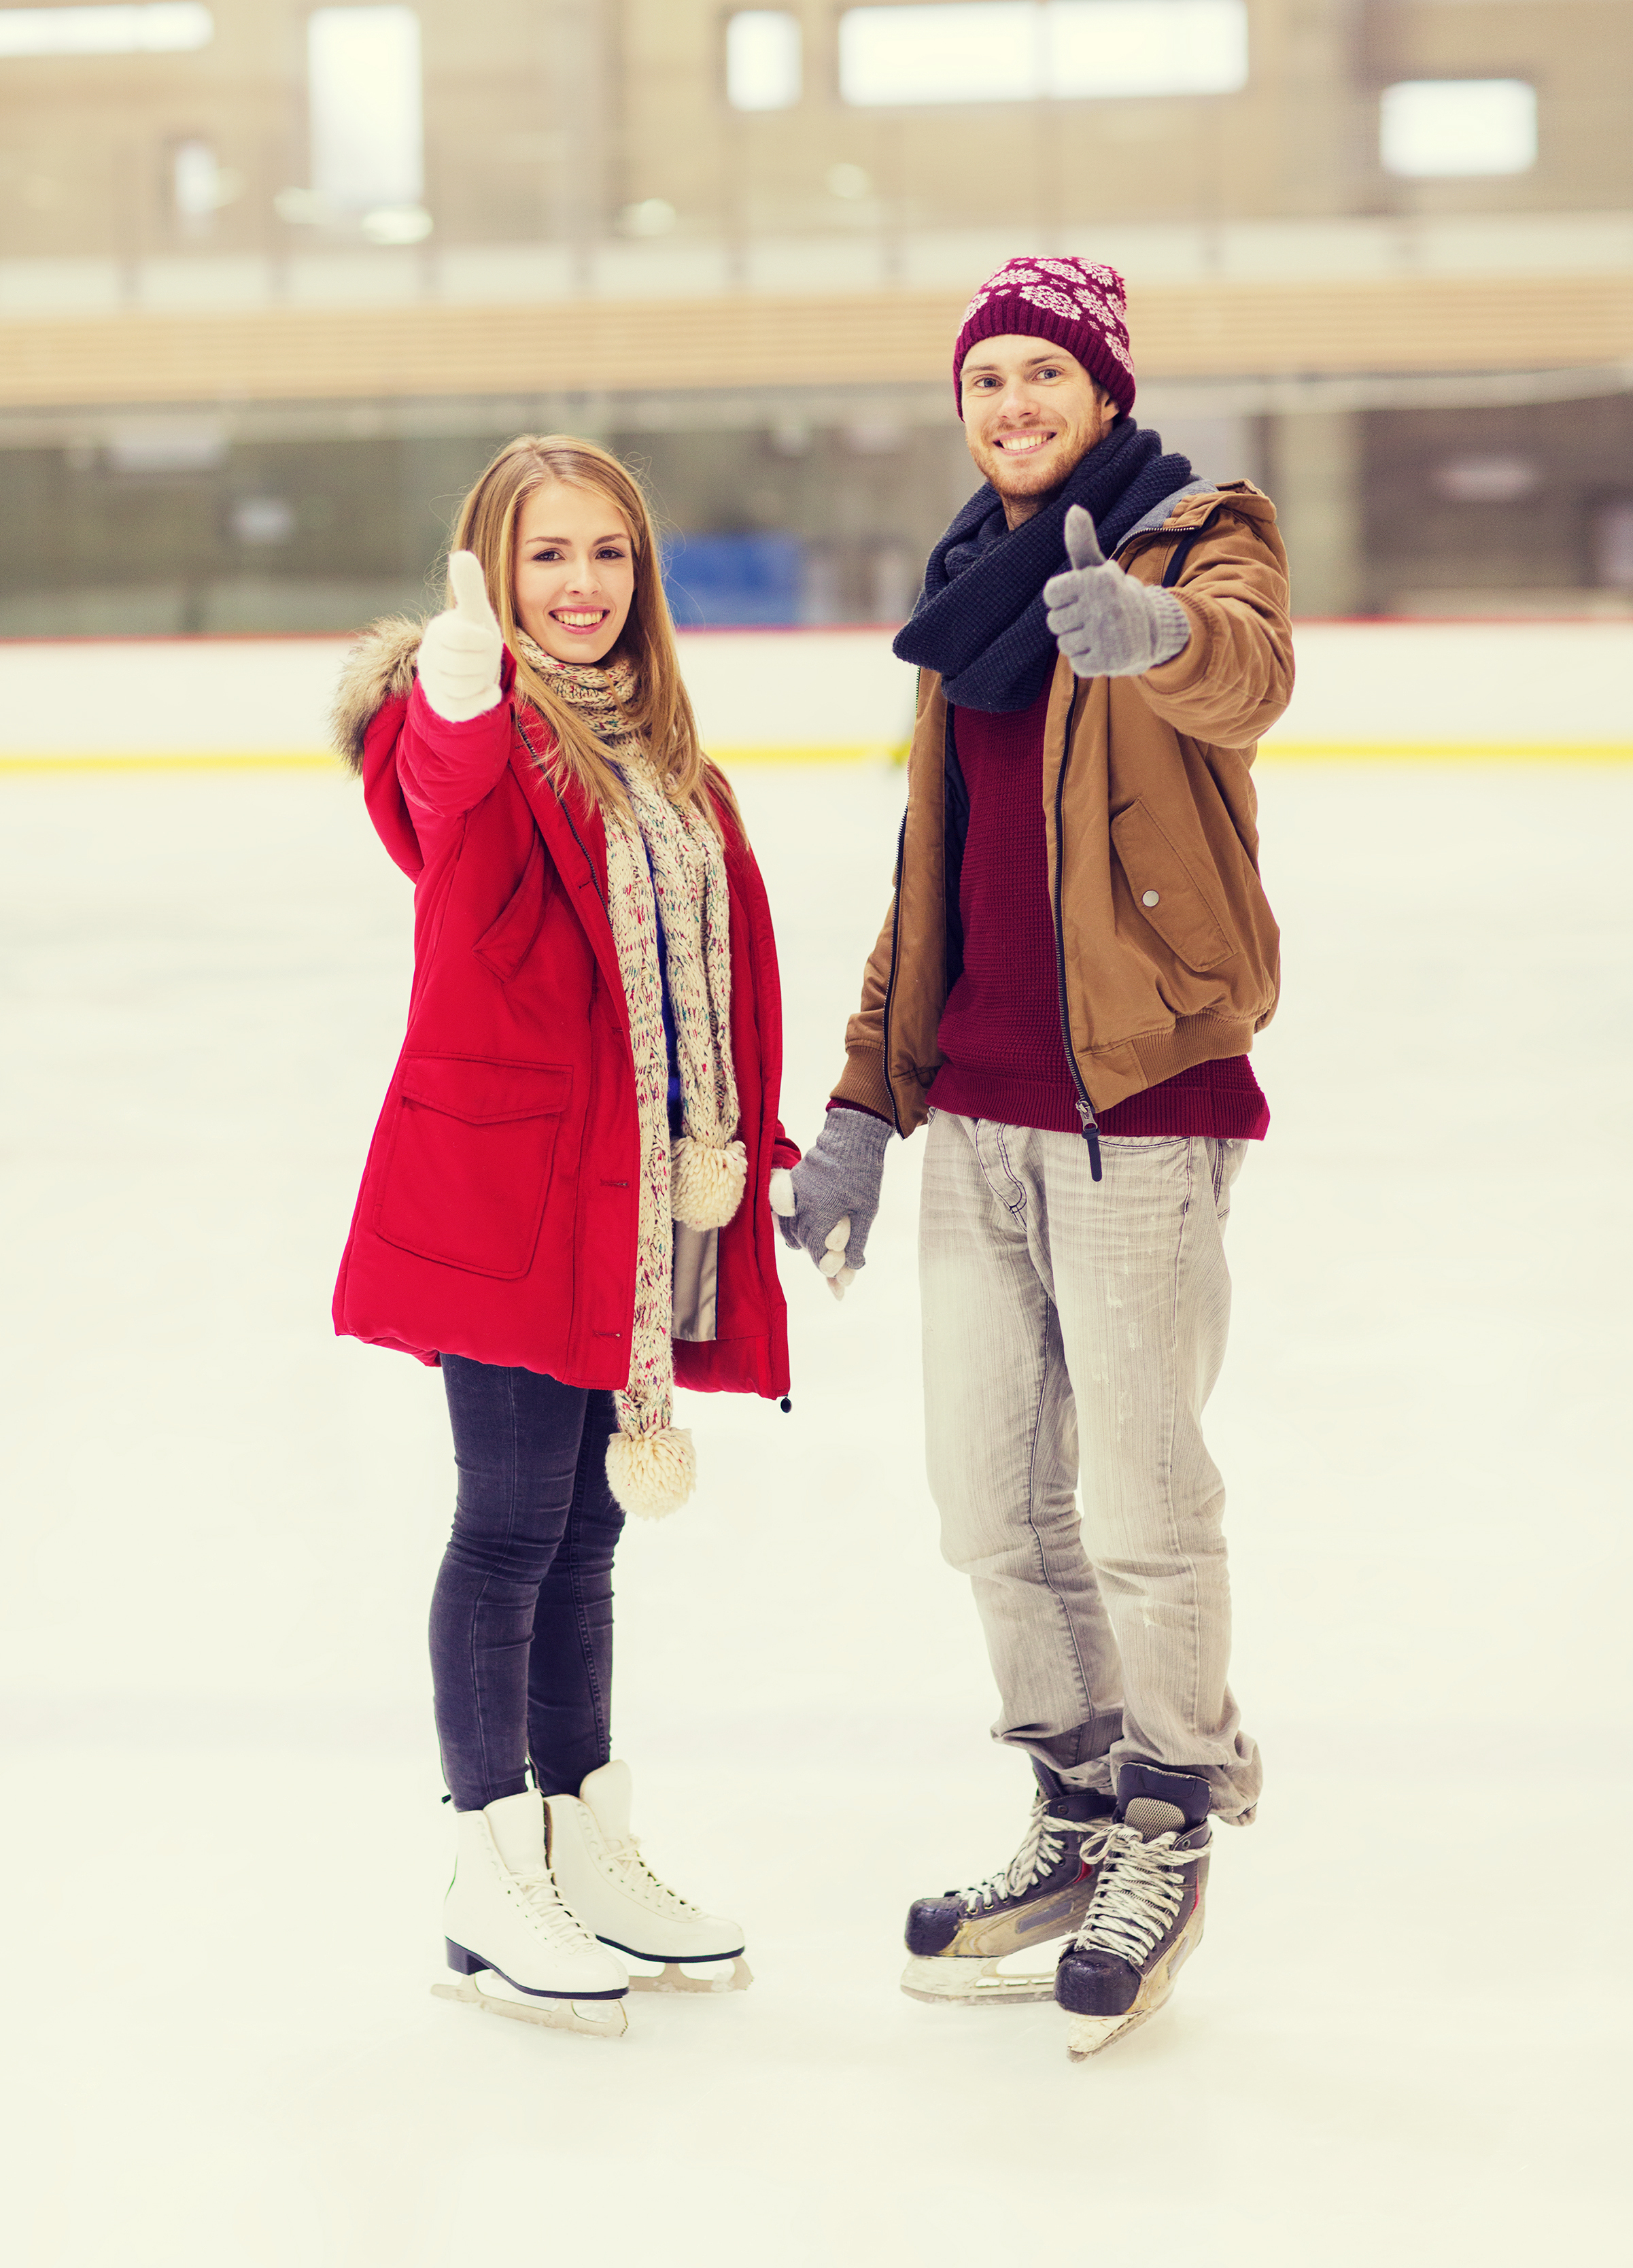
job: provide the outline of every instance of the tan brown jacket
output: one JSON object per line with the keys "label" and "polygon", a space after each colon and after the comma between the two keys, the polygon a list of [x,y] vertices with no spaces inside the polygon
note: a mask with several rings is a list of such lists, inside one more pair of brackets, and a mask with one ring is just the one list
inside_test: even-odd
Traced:
{"label": "tan brown jacket", "polygon": [[[1199,1062],[1241,1055],[1275,1011],[1279,983],[1278,932],[1258,877],[1256,797],[1250,770],[1258,739],[1285,710],[1293,680],[1286,559],[1269,500],[1246,482],[1182,496],[1159,527],[1134,531],[1116,556],[1136,580],[1172,586],[1190,620],[1191,639],[1180,655],[1139,677],[1077,679],[1063,657],[1057,663],[1047,713],[1042,790],[1063,1028],[1081,1096],[1098,1112]],[[942,1061],[936,1034],[957,967],[950,967],[948,905],[956,912],[962,827],[948,818],[948,710],[937,673],[922,671],[893,902],[864,976],[861,1005],[847,1027],[847,1066],[833,1094],[888,1117],[905,1137],[925,1119],[925,1095]]]}

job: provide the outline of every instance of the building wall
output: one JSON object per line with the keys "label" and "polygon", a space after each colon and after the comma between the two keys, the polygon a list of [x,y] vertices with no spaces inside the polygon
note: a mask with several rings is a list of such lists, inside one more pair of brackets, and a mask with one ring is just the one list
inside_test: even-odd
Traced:
{"label": "building wall", "polygon": [[[1102,253],[1129,270],[1143,415],[1212,475],[1261,479],[1281,505],[1300,607],[1319,613],[1504,603],[1627,605],[1629,386],[1633,354],[1633,0],[1253,0],[1250,82],[1222,98],[850,109],[838,99],[835,0],[794,0],[805,35],[805,93],[791,111],[742,114],[726,103],[719,0],[423,0],[426,239],[408,249],[371,246],[356,215],[294,218],[307,179],[304,8],[287,0],[217,0],[214,42],[192,55],[0,63],[0,630],[339,628],[433,589],[452,503],[495,446],[518,430],[567,425],[627,451],[680,534],[783,533],[799,544],[805,620],[890,620],[909,602],[924,553],[972,479],[946,382],[946,350],[967,291],[999,258],[1043,246]],[[1401,77],[1526,77],[1539,89],[1541,150],[1532,172],[1483,180],[1402,180],[1378,156],[1379,95]],[[171,194],[174,150],[206,140],[222,165],[220,210],[184,220]]]}
{"label": "building wall", "polygon": [[1539,161],[1530,173],[1481,180],[1401,180],[1377,172],[1373,192],[1400,212],[1512,212],[1622,208],[1633,201],[1633,140],[1627,129],[1633,92],[1633,11],[1620,0],[1369,0],[1357,31],[1356,99],[1369,107],[1383,85],[1406,79],[1514,77],[1534,84],[1539,98]]}
{"label": "building wall", "polygon": [[[838,10],[830,0],[798,0],[807,55],[804,99],[784,113],[734,114],[725,100],[725,9],[710,0],[422,0],[428,203],[436,225],[432,246],[595,239],[650,199],[675,209],[674,239],[901,234],[928,229],[1078,231],[1096,222],[1208,221],[1383,213],[1591,210],[1633,204],[1633,0],[1251,0],[1251,77],[1238,94],[857,110],[841,101],[835,81]],[[8,127],[0,168],[0,258],[301,249],[353,235],[279,219],[273,197],[307,180],[304,6],[283,0],[216,0],[214,41],[189,55],[0,61]],[[1398,77],[1522,77],[1540,90],[1542,146],[1533,173],[1494,180],[1403,182],[1378,164],[1377,95]],[[179,220],[169,196],[169,161],[180,141],[211,142],[230,178],[213,220]]]}
{"label": "building wall", "polygon": [[[842,103],[837,87],[837,9],[828,0],[804,0],[805,98],[791,111],[735,115],[723,99],[723,11],[705,0],[630,0],[622,89],[623,178],[630,199],[665,197],[688,229],[768,234],[1023,226],[1049,235],[1098,219],[1185,219],[1345,212],[1354,204],[1366,133],[1348,72],[1357,20],[1353,0],[1253,0],[1251,81],[1238,95],[858,110]],[[858,168],[871,187],[861,195],[829,186],[836,165]]]}

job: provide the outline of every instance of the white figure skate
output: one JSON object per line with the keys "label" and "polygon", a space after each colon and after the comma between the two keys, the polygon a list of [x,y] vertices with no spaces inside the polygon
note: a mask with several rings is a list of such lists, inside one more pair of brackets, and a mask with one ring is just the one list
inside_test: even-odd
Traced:
{"label": "white figure skate", "polygon": [[[623,2002],[629,1981],[622,1963],[601,1945],[563,1899],[547,1866],[544,1808],[531,1790],[456,1815],[456,1869],[444,1907],[448,1966],[460,1981],[433,1984],[433,1993],[519,2021],[605,2037],[619,2037],[628,2028]],[[497,1980],[490,1990],[476,1980],[486,1976]]]}
{"label": "white figure skate", "polygon": [[556,1886],[573,1911],[603,1943],[631,1959],[661,1965],[656,1976],[632,1971],[629,1984],[637,1991],[719,1992],[747,1987],[753,1977],[744,1957],[744,1933],[739,1923],[703,1912],[663,1883],[650,1868],[630,1829],[632,1779],[628,1764],[615,1759],[587,1776],[577,1794],[548,1797],[550,1862]]}

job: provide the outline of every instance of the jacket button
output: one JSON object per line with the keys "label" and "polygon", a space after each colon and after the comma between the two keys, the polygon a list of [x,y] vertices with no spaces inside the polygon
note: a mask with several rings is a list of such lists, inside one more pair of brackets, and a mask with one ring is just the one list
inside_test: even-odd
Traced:
{"label": "jacket button", "polygon": [[1159,902],[1159,893],[1155,890],[1148,890],[1142,895],[1142,903],[1147,907],[1155,907]]}

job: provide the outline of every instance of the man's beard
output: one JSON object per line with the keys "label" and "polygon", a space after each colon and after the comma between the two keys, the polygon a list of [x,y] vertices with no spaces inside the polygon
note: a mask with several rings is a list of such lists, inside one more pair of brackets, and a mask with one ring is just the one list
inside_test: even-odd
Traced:
{"label": "man's beard", "polygon": [[1077,434],[1063,434],[1037,455],[1045,462],[1032,459],[1015,460],[996,445],[983,445],[983,454],[974,457],[976,467],[1002,501],[1043,503],[1066,482],[1080,462],[1115,425],[1098,433],[1090,427]]}

